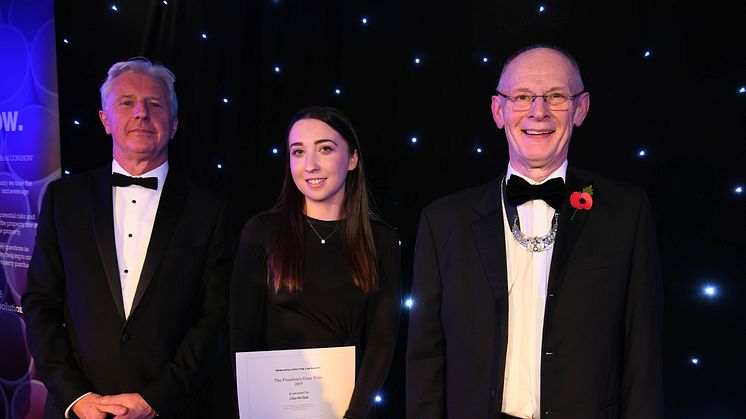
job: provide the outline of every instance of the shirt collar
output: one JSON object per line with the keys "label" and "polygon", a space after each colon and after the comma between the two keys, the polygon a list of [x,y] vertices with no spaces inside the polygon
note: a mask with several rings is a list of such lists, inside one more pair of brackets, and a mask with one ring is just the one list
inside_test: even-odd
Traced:
{"label": "shirt collar", "polygon": [[[568,164],[568,160],[566,159],[563,164],[548,176],[546,178],[542,183],[554,178],[560,177],[563,181],[566,181],[566,175]],[[533,180],[515,171],[509,161],[505,179],[507,181],[513,175],[519,176],[524,179],[528,182],[533,185],[540,184]]]}

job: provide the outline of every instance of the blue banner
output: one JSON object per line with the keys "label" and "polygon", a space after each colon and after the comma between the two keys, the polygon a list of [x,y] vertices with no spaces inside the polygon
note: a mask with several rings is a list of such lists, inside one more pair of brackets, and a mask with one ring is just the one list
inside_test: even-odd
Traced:
{"label": "blue banner", "polygon": [[25,325],[19,298],[26,288],[28,264],[33,250],[39,207],[46,185],[60,176],[60,142],[53,0],[0,0],[0,265],[0,368],[0,419],[41,418],[47,392],[37,375],[25,341]]}

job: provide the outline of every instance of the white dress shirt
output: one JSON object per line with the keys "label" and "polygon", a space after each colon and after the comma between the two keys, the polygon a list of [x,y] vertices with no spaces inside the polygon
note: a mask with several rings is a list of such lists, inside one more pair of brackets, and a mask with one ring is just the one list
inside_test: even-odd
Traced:
{"label": "white dress shirt", "polygon": [[[154,190],[137,185],[112,188],[113,200],[114,234],[125,318],[129,317],[142,270],[155,219],[156,213],[168,170],[168,161],[159,167],[136,177],[158,177],[158,188]],[[113,159],[112,164],[112,171],[128,176],[132,176]]]}
{"label": "white dress shirt", "polygon": [[[508,286],[508,336],[504,382],[502,412],[520,418],[538,418],[540,409],[540,379],[542,335],[546,294],[553,247],[543,252],[530,252],[520,246],[514,238],[511,230],[514,220],[508,220],[504,202],[503,210]],[[555,210],[542,200],[532,200],[517,207],[521,230],[525,236],[542,236],[550,233]],[[565,180],[567,165],[567,160],[561,166],[544,180],[560,177]],[[532,185],[538,183],[517,173],[509,163],[506,175],[506,182],[512,176],[520,176]]]}

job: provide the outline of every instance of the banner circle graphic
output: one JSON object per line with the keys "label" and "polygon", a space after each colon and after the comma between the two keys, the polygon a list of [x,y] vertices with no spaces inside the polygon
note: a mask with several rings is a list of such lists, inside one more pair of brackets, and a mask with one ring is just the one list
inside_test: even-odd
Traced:
{"label": "banner circle graphic", "polygon": [[29,70],[29,58],[28,43],[20,30],[10,25],[0,25],[0,49],[3,55],[3,65],[0,65],[0,93],[0,102],[13,96],[21,88],[22,84],[26,77]]}
{"label": "banner circle graphic", "polygon": [[0,384],[6,391],[11,392],[16,390],[20,385],[29,380],[30,362],[30,356],[26,347],[25,330],[25,324],[18,314],[4,311],[0,311],[0,328],[7,339],[4,339],[3,348],[3,355],[0,359]]}
{"label": "banner circle graphic", "polygon": [[24,383],[17,388],[13,395],[11,403],[11,419],[42,419],[44,412],[45,402],[47,395],[47,390],[41,382],[36,380],[31,380]]}
{"label": "banner circle graphic", "polygon": [[18,111],[18,122],[23,125],[23,131],[18,130],[7,133],[5,151],[8,156],[17,156],[14,161],[7,162],[9,168],[17,176],[28,181],[36,181],[46,177],[58,169],[59,165],[60,139],[58,115],[49,109],[39,105],[30,105]]}
{"label": "banner circle graphic", "polygon": [[29,43],[33,40],[36,35],[38,29],[47,21],[54,18],[53,9],[53,0],[15,0],[10,3],[8,15],[8,22],[12,25],[20,29]]}

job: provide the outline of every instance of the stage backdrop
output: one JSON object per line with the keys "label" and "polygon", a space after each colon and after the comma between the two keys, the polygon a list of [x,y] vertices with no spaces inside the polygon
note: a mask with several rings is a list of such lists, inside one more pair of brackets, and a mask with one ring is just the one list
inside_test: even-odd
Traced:
{"label": "stage backdrop", "polygon": [[[289,117],[303,106],[318,104],[336,105],[351,117],[360,139],[366,170],[378,211],[399,233],[402,243],[405,296],[409,291],[416,230],[421,208],[441,195],[491,180],[507,167],[506,136],[494,126],[489,105],[504,60],[518,48],[537,42],[559,44],[579,60],[592,104],[588,119],[573,134],[569,161],[586,169],[645,188],[651,197],[658,227],[665,282],[665,369],[666,419],[741,419],[746,408],[746,360],[738,342],[746,320],[746,219],[746,42],[746,2],[688,2],[677,0],[602,2],[594,0],[557,1],[337,0],[167,0],[57,1],[55,13],[58,54],[62,168],[73,175],[111,162],[111,141],[96,115],[101,106],[98,90],[112,62],[143,55],[174,69],[179,100],[179,130],[169,149],[170,164],[182,167],[195,181],[223,194],[234,203],[237,233],[246,218],[271,206],[280,189],[285,165],[286,130]],[[378,419],[403,418],[404,374],[408,311],[403,310],[396,357],[377,407]]]}
{"label": "stage backdrop", "polygon": [[41,417],[47,391],[37,377],[25,340],[25,325],[19,299],[26,287],[28,264],[32,253],[37,224],[36,219],[45,187],[52,180],[60,176],[59,127],[53,0],[0,0],[0,265],[0,378],[0,419],[33,418]]}

